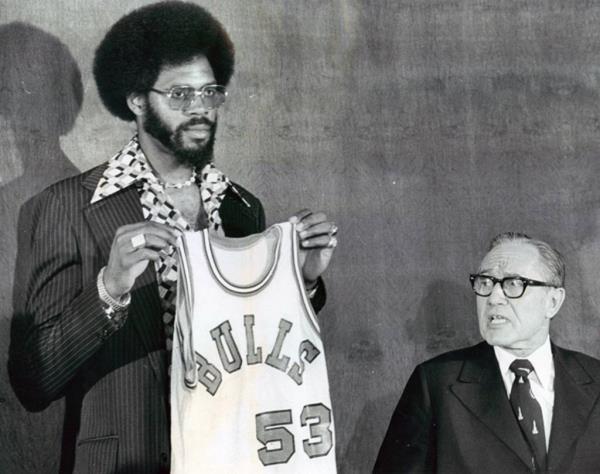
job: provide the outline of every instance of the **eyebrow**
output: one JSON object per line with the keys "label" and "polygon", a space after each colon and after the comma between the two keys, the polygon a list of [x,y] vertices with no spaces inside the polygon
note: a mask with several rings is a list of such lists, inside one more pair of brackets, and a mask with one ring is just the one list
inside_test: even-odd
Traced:
{"label": "eyebrow", "polygon": [[169,89],[177,87],[187,87],[195,89],[199,89],[206,86],[217,85],[219,84],[215,81],[211,81],[213,82],[206,83],[199,87],[195,87],[190,84],[177,84],[177,83],[170,86],[167,88]]}
{"label": "eyebrow", "polygon": [[477,273],[481,275],[485,275],[494,276],[490,274],[494,273],[493,272],[493,269],[487,268],[483,269],[479,269]]}
{"label": "eyebrow", "polygon": [[[516,273],[506,273],[508,274],[504,274],[503,278],[515,278],[515,277],[527,279],[531,279],[533,278],[529,277]],[[488,269],[484,269],[479,271],[479,275],[486,276],[494,276],[490,274],[488,274],[492,272]]]}

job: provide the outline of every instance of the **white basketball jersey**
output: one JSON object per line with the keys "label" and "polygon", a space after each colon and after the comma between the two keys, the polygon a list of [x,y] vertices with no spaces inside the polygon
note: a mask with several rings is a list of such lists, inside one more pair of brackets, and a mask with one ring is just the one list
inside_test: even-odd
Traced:
{"label": "white basketball jersey", "polygon": [[335,473],[335,436],[324,350],[317,321],[305,292],[298,261],[297,231],[292,223],[280,223],[262,233],[239,239],[219,237],[205,231],[184,233],[179,246],[179,273],[171,374],[172,453],[171,472],[175,474],[220,473]]}

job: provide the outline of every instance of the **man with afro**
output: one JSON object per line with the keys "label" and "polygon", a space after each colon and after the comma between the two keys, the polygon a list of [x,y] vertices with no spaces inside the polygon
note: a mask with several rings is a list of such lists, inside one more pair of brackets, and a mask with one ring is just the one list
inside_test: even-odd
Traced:
{"label": "man with afro", "polygon": [[[234,70],[234,47],[223,27],[208,11],[192,3],[170,1],[147,5],[128,14],[114,24],[95,51],[94,74],[102,102],[113,115],[136,126],[137,133],[106,163],[49,187],[35,198],[29,249],[22,250],[31,256],[26,303],[16,311],[15,319],[23,329],[11,343],[9,371],[15,392],[28,410],[42,410],[56,399],[66,399],[61,472],[92,473],[168,473],[170,462],[168,376],[168,359],[172,338],[177,274],[174,245],[180,231],[208,229],[226,236],[240,237],[265,230],[265,216],[260,200],[232,181],[212,163],[218,110],[227,98],[227,87]],[[322,213],[303,210],[290,218],[296,221],[303,253],[302,276],[315,310],[322,308],[325,296],[320,276],[327,267],[336,243],[336,226]]]}

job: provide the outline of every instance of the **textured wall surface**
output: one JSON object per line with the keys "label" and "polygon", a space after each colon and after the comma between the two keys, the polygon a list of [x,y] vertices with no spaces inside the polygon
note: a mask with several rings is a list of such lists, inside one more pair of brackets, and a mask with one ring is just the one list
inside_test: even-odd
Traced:
{"label": "textured wall surface", "polygon": [[[339,467],[344,474],[370,471],[393,408],[413,365],[431,356],[478,341],[473,299],[466,276],[477,267],[490,237],[504,230],[521,230],[551,242],[564,253],[567,261],[567,302],[553,324],[553,337],[562,344],[599,356],[600,187],[596,182],[600,172],[600,115],[598,100],[600,85],[600,7],[594,1],[520,0],[208,0],[202,2],[226,25],[237,47],[237,66],[228,103],[221,112],[215,159],[221,168],[264,200],[269,223],[286,218],[301,207],[325,210],[340,226],[340,244],[326,278],[330,298],[322,316],[337,427]],[[111,117],[101,106],[91,74],[92,53],[108,27],[126,11],[148,2],[129,0],[84,1],[80,0],[0,0],[0,403],[0,473],[54,473],[57,468],[62,408],[60,400],[43,413],[27,414],[19,405],[7,381],[6,370],[12,303],[22,292],[16,249],[18,239],[17,216],[22,204],[46,185],[106,160],[130,137],[132,127]]]}

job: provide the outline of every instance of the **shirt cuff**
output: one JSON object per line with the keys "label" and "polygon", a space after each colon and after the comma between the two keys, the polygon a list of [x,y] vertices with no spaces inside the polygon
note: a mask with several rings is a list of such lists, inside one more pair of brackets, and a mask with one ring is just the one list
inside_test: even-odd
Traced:
{"label": "shirt cuff", "polygon": [[313,286],[312,288],[308,289],[305,288],[305,290],[309,299],[312,299],[315,295],[318,289],[319,283],[318,279]]}

